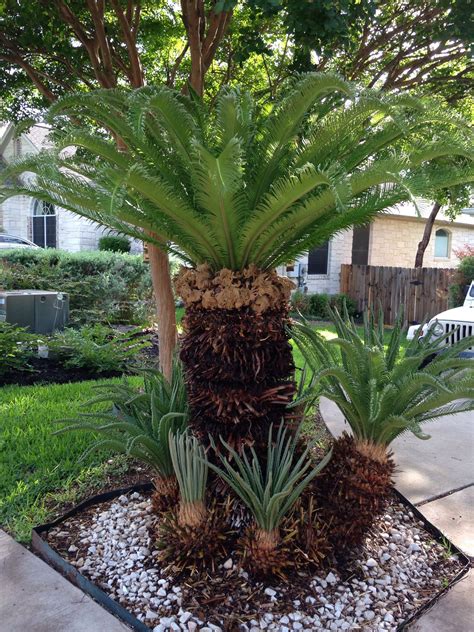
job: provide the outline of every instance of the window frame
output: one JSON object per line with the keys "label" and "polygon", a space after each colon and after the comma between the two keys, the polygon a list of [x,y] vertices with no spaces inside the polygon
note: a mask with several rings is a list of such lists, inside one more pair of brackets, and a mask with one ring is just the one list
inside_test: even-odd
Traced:
{"label": "window frame", "polygon": [[[444,227],[440,227],[435,230],[435,234],[433,256],[435,260],[449,260],[451,257],[451,232]],[[446,254],[438,255],[436,254],[437,238],[440,231],[444,233],[446,237]]]}

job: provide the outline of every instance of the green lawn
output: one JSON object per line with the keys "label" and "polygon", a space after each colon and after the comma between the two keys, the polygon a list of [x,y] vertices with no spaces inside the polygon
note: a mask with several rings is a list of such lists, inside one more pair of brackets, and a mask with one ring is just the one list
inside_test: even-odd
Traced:
{"label": "green lawn", "polygon": [[111,454],[104,452],[91,454],[82,462],[80,457],[91,441],[91,435],[80,431],[52,437],[52,432],[59,427],[55,422],[59,419],[75,416],[82,404],[95,396],[93,385],[108,382],[104,380],[61,385],[24,387],[14,386],[0,388],[0,524],[21,541],[29,541],[31,527],[49,519],[58,505],[76,501],[88,495],[88,490],[100,488],[101,484],[111,474],[118,473],[126,468],[125,458],[110,459]]}
{"label": "green lawn", "polygon": [[[32,526],[45,522],[53,517],[57,508],[66,504],[78,502],[103,486],[108,477],[123,474],[128,466],[125,457],[111,458],[111,454],[104,452],[90,454],[83,462],[78,459],[91,443],[90,433],[78,432],[52,436],[53,431],[59,427],[55,421],[73,416],[81,410],[81,406],[95,395],[94,384],[119,381],[115,379],[61,385],[24,387],[14,386],[0,388],[0,524],[21,541],[28,542]],[[325,323],[317,324],[322,335],[328,339],[336,337],[334,327]],[[298,350],[294,349],[295,364],[299,368],[303,367],[303,359]],[[129,378],[138,384],[140,378]],[[183,313],[178,313],[179,321]]]}

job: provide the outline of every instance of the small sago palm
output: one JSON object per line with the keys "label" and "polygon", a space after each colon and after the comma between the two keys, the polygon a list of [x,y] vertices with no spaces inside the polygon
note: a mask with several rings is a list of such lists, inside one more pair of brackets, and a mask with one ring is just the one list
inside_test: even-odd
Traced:
{"label": "small sago palm", "polygon": [[153,505],[155,510],[161,510],[177,500],[177,486],[169,444],[169,433],[180,435],[186,431],[188,424],[188,406],[182,369],[179,363],[174,362],[170,383],[160,371],[148,370],[144,372],[144,388],[137,388],[125,383],[98,386],[99,395],[83,406],[89,410],[96,405],[102,403],[112,403],[112,409],[106,412],[81,413],[76,420],[64,420],[69,424],[57,433],[75,430],[87,430],[106,437],[96,439],[86,454],[92,450],[103,448],[128,455],[150,466],[155,474],[154,483]]}
{"label": "small sago palm", "polygon": [[231,505],[229,497],[223,503],[212,497],[206,504],[206,486],[208,475],[208,464],[203,447],[196,437],[186,434],[169,434],[169,449],[180,492],[179,507],[173,507],[161,515],[156,525],[155,536],[161,563],[174,572],[185,571],[193,575],[198,569],[208,571],[212,570],[228,556],[232,531],[229,525],[231,512]]}
{"label": "small sago palm", "polygon": [[[333,74],[304,74],[291,82],[280,100],[258,108],[249,93],[232,88],[222,90],[212,111],[192,94],[189,98],[164,87],[148,87],[131,92],[112,90],[66,96],[51,107],[47,119],[54,129],[55,149],[14,163],[3,171],[1,201],[11,195],[25,194],[47,201],[135,237],[158,234],[168,241],[167,248],[181,256],[189,266],[181,272],[175,285],[186,306],[181,355],[187,371],[192,430],[205,441],[209,434],[221,435],[235,446],[265,444],[269,426],[280,423],[294,394],[294,366],[286,330],[291,282],[276,275],[274,269],[321,243],[345,228],[369,222],[376,214],[415,195],[432,197],[434,190],[473,180],[472,139],[467,125],[438,106],[404,95],[391,96],[362,90]],[[441,169],[438,157],[446,155],[461,155],[463,166]],[[36,175],[20,183],[14,176],[25,172]]]}
{"label": "small sago palm", "polygon": [[194,528],[198,527],[206,518],[205,494],[208,472],[208,467],[203,448],[196,438],[187,434],[176,435],[170,432],[169,441],[169,448],[174,470],[178,483],[180,495],[179,522],[181,526]]}
{"label": "small sago palm", "polygon": [[233,461],[228,460],[227,456],[221,455],[220,459],[222,468],[210,463],[210,467],[228,484],[251,511],[256,524],[245,543],[246,560],[250,568],[260,574],[275,573],[287,561],[277,548],[280,542],[280,524],[310,483],[328,463],[331,457],[331,450],[317,463],[310,457],[311,445],[307,446],[301,454],[297,456],[298,433],[294,436],[288,436],[287,430],[280,426],[276,437],[273,441],[271,426],[269,431],[265,464],[253,448],[250,448],[250,460],[245,450],[241,457],[229,444],[221,440]]}
{"label": "small sago palm", "polygon": [[[319,501],[324,506],[331,524],[331,532],[334,542],[340,550],[360,544],[374,520],[383,510],[390,494],[394,465],[389,449],[390,443],[401,434],[408,431],[423,439],[430,437],[422,432],[422,425],[440,417],[474,409],[474,374],[471,361],[458,357],[459,353],[473,345],[474,338],[467,338],[447,349],[443,339],[434,339],[428,334],[423,340],[413,339],[404,351],[401,344],[404,333],[402,327],[403,317],[400,313],[386,345],[384,339],[383,313],[380,309],[377,325],[372,317],[365,316],[362,337],[346,313],[343,319],[336,310],[331,313],[338,338],[328,341],[307,325],[294,323],[293,332],[295,341],[308,364],[314,372],[314,383],[319,394],[333,401],[341,411],[352,432],[351,436],[345,433],[334,442],[333,458],[318,482]],[[424,362],[442,349],[427,366]]]}

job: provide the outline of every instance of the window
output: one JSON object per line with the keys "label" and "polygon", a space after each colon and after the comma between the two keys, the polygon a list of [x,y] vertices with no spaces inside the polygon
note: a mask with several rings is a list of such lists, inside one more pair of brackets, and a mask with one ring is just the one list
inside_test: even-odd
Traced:
{"label": "window", "polygon": [[33,208],[33,242],[39,246],[45,248],[56,248],[56,213],[54,205],[48,202],[40,201],[36,201]]}
{"label": "window", "polygon": [[443,229],[438,229],[435,234],[435,239],[434,258],[449,258],[450,254],[449,252],[450,246],[449,232]]}
{"label": "window", "polygon": [[352,264],[359,265],[368,265],[369,242],[370,236],[370,225],[367,226],[355,227],[353,231],[352,252]]}
{"label": "window", "polygon": [[328,273],[329,245],[329,241],[324,244],[314,249],[308,253],[308,275],[327,275]]}

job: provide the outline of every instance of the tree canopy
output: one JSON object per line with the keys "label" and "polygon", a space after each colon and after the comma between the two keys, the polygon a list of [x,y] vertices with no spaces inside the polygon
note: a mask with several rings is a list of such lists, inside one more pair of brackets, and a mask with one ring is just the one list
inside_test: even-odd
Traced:
{"label": "tree canopy", "polygon": [[182,88],[188,79],[199,93],[207,73],[206,91],[211,100],[223,85],[234,82],[244,85],[265,96],[274,96],[282,82],[292,73],[310,70],[333,70],[347,78],[387,90],[413,89],[440,94],[452,103],[468,100],[474,84],[474,66],[472,47],[474,30],[469,0],[347,0],[302,2],[298,0],[182,0],[178,3],[167,0],[35,0],[26,3],[15,0],[0,0],[0,88],[3,95],[0,118],[17,120],[43,109],[59,96],[72,91],[121,85],[165,84]]}

